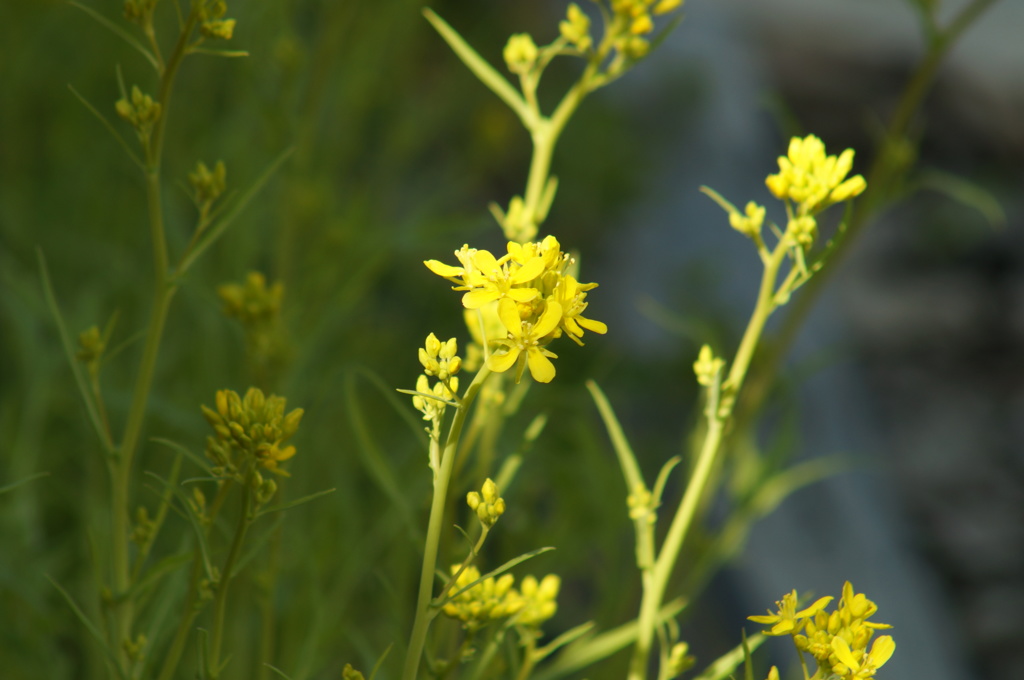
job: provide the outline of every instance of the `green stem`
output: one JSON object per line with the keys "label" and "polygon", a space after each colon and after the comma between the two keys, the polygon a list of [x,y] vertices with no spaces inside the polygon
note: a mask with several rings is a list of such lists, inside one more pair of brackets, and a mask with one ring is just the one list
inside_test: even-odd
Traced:
{"label": "green stem", "polygon": [[212,680],[219,678],[221,668],[220,657],[223,642],[224,624],[227,606],[227,596],[231,579],[231,573],[239,556],[247,530],[252,521],[251,505],[253,480],[255,470],[250,468],[242,485],[242,498],[239,522],[221,572],[214,603],[214,616],[211,645],[208,661],[207,676]]}
{"label": "green stem", "polygon": [[829,265],[815,275],[787,313],[778,334],[756,369],[737,415],[737,420],[746,421],[759,411],[779,370],[782,360],[795,340],[798,333],[833,272],[869,219],[884,201],[888,192],[895,184],[902,166],[894,167],[891,151],[893,145],[906,136],[909,127],[932,83],[939,67],[956,40],[995,0],[975,0],[961,11],[948,27],[932,40],[928,52],[914,73],[889,123],[882,145],[866,175],[868,189],[857,203],[842,242],[830,257]]}
{"label": "green stem", "polygon": [[657,616],[666,588],[701,499],[704,494],[731,415],[735,395],[739,392],[768,318],[775,309],[776,281],[787,251],[785,239],[778,244],[766,263],[755,308],[736,353],[727,378],[721,386],[723,394],[718,394],[717,382],[709,392],[706,415],[708,427],[696,465],[653,567],[643,573],[643,592],[638,622],[638,636],[628,675],[629,680],[644,680],[647,676],[647,668],[652,645],[657,626]]}
{"label": "green stem", "polygon": [[[187,46],[187,41],[198,16],[194,10],[183,28],[171,57],[160,76],[159,101],[163,110],[147,143],[145,172],[147,205],[154,261],[154,293],[150,319],[132,398],[120,446],[109,466],[112,484],[111,513],[113,589],[117,598],[127,593],[131,585],[131,572],[129,548],[130,525],[129,490],[133,460],[141,433],[167,315],[177,286],[168,282],[168,254],[162,212],[160,173],[164,135],[174,80]],[[131,637],[135,605],[130,597],[118,601],[115,612],[114,638],[110,643],[118,649]],[[123,663],[129,663],[123,650],[120,657]]]}
{"label": "green stem", "polygon": [[431,618],[430,606],[433,596],[433,585],[448,490],[460,437],[466,417],[482,385],[491,372],[485,365],[480,369],[467,389],[455,413],[442,455],[439,469],[433,479],[433,495],[423,558],[415,618],[402,676],[402,680],[415,680],[417,675],[429,625]]}

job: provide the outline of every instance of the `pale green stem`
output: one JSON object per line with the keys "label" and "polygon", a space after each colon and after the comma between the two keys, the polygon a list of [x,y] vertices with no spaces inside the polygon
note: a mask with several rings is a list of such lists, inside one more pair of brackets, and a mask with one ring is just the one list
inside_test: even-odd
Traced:
{"label": "pale green stem", "polygon": [[242,498],[239,522],[227,556],[221,571],[214,603],[214,617],[211,644],[208,660],[207,676],[212,680],[216,680],[220,674],[220,656],[222,647],[228,590],[231,579],[231,573],[240,554],[242,545],[249,526],[252,522],[251,510],[252,482],[255,470],[250,468],[242,484]]}
{"label": "pale green stem", "polygon": [[638,624],[638,636],[628,675],[629,680],[644,680],[647,676],[647,666],[657,625],[657,615],[671,575],[700,501],[703,496],[730,417],[735,395],[740,389],[768,317],[776,307],[774,300],[779,270],[786,256],[785,242],[780,242],[772,253],[765,265],[756,306],[736,353],[727,378],[722,385],[721,402],[716,389],[710,389],[707,412],[708,429],[692,475],[653,567],[642,574],[643,592]]}
{"label": "pale green stem", "polygon": [[[145,417],[147,404],[169,307],[178,286],[168,282],[168,253],[162,214],[160,171],[164,134],[174,79],[186,51],[188,38],[198,17],[194,9],[183,28],[170,59],[160,76],[159,101],[163,109],[146,148],[146,191],[154,264],[154,279],[155,287],[150,320],[131,403],[120,447],[109,465],[112,484],[111,512],[113,588],[117,602],[114,613],[115,625],[112,646],[121,650],[123,641],[131,639],[135,607],[132,599],[125,596],[132,584],[129,548],[130,524],[129,493],[132,465]],[[123,663],[129,662],[123,650],[119,655]]]}
{"label": "pale green stem", "polygon": [[477,373],[458,406],[452,422],[442,455],[439,468],[433,479],[433,495],[423,558],[415,618],[402,676],[402,680],[415,680],[417,675],[431,617],[430,607],[433,595],[434,576],[444,519],[447,494],[461,434],[466,417],[482,385],[491,372],[485,365]]}

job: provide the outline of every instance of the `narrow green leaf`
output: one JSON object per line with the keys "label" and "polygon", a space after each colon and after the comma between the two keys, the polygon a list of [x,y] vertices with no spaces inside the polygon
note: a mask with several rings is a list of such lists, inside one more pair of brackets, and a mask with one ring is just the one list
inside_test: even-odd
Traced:
{"label": "narrow green leaf", "polygon": [[48,269],[41,248],[37,252],[46,302],[57,326],[66,358],[74,376],[76,384],[84,402],[92,425],[109,455],[115,449],[101,418],[82,370],[75,357],[75,353],[70,335],[56,299]]}
{"label": "narrow green leaf", "polygon": [[744,658],[757,649],[765,640],[765,636],[759,633],[749,638],[744,637],[743,642],[710,664],[700,675],[696,676],[693,680],[722,680],[730,675],[740,664],[744,663]]}
{"label": "narrow green leaf", "polygon": [[[533,675],[531,680],[553,680],[572,674],[625,648],[636,641],[638,632],[637,620],[634,620],[593,637],[583,637],[568,646],[564,650],[551,665]],[[678,598],[660,607],[657,618],[658,625],[677,616],[687,605],[682,598]]]}
{"label": "narrow green leaf", "polygon": [[48,575],[45,576],[63,597],[81,623],[85,626],[87,630],[98,643],[109,661],[111,666],[120,678],[124,679],[126,677],[118,658],[109,647],[105,638],[95,624],[88,618],[68,592],[51,577]]}
{"label": "narrow green leaf", "polygon": [[523,122],[528,129],[532,129],[531,111],[523,98],[509,82],[471,47],[456,31],[432,10],[425,8],[423,14],[460,59],[478,79],[507,104]]}
{"label": "narrow green leaf", "polygon": [[290,501],[277,505],[268,507],[257,512],[255,517],[258,518],[270,514],[283,511],[309,502],[315,499],[334,492],[337,488],[322,490],[302,497],[298,499]]}
{"label": "narrow green leaf", "polygon": [[206,533],[192,509],[189,498],[179,486],[171,484],[152,471],[145,471],[145,475],[150,477],[159,482],[161,486],[172,491],[184,508],[183,513],[193,527],[203,561],[205,573],[208,577],[212,577],[213,571],[209,548],[207,544]]}
{"label": "narrow green leaf", "polygon": [[287,680],[291,680],[290,676],[288,676],[285,672],[269,663],[265,662],[263,665],[268,668],[274,672],[279,676]]}
{"label": "narrow green leaf", "polygon": [[115,139],[124,150],[132,161],[139,169],[144,171],[144,165],[132,149],[127,141],[121,135],[109,120],[69,83],[68,88],[72,93],[101,123]]}
{"label": "narrow green leaf", "polygon": [[52,473],[46,472],[39,472],[7,485],[0,487],[0,496],[21,486],[43,477],[49,476]]}
{"label": "narrow green leaf", "polygon": [[543,647],[538,649],[534,653],[534,659],[539,662],[559,649],[573,642],[591,632],[596,625],[592,620],[579,625],[560,635],[551,642]]}
{"label": "narrow green leaf", "polygon": [[929,170],[921,173],[917,180],[918,187],[935,191],[942,194],[959,203],[975,210],[982,215],[992,228],[998,230],[1005,228],[1007,221],[1005,210],[994,194],[970,179],[956,174],[943,172],[936,170]]}
{"label": "narrow green leaf", "polygon": [[394,643],[390,643],[385,649],[378,658],[372,669],[368,680],[374,680],[381,666],[391,650]]}
{"label": "narrow green leaf", "polygon": [[515,566],[541,554],[554,550],[554,547],[544,547],[520,555],[506,562],[497,568],[487,573],[453,593],[449,595],[446,593],[438,600],[432,603],[432,606],[439,608],[462,593],[467,591],[489,578],[501,575]]}
{"label": "narrow green leaf", "polygon": [[621,466],[628,492],[632,493],[638,487],[646,488],[637,460],[605,395],[594,381],[590,380],[585,384],[589,390],[602,418]]}
{"label": "narrow green leaf", "polygon": [[175,271],[175,276],[180,277],[187,271],[199,256],[207,249],[224,233],[234,220],[263,188],[275,172],[294,151],[294,147],[290,147],[281,153],[256,180],[253,184],[238,200],[225,215],[218,220],[192,248],[184,254]]}
{"label": "narrow green leaf", "polygon": [[155,56],[132,35],[124,29],[93,9],[74,0],[68,0],[68,3],[84,12],[113,33],[121,38],[131,46],[142,54],[155,70],[160,71],[160,65]]}
{"label": "narrow green leaf", "polygon": [[149,440],[155,443],[162,444],[168,447],[187,458],[197,465],[200,469],[212,478],[216,478],[211,471],[208,461],[194,453],[186,447],[166,438],[160,438],[154,437]]}
{"label": "narrow green leaf", "polygon": [[246,57],[250,56],[250,52],[243,50],[237,50],[215,49],[199,47],[193,47],[188,50],[188,53],[194,53],[229,58],[233,58]]}

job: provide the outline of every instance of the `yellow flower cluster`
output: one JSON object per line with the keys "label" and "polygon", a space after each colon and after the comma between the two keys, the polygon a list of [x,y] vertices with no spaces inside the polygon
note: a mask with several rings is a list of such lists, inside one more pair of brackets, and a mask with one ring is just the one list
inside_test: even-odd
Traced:
{"label": "yellow flower cluster", "polygon": [[[477,630],[492,621],[507,618],[519,612],[523,606],[523,601],[517,590],[513,588],[514,576],[507,573],[498,578],[490,577],[460,593],[458,592],[481,577],[479,570],[475,567],[470,566],[463,569],[449,589],[452,599],[444,605],[443,612],[450,617],[461,620],[468,629]],[[453,575],[459,572],[461,565],[455,565],[450,568]]]}
{"label": "yellow flower cluster", "polygon": [[200,33],[206,38],[231,40],[236,23],[236,19],[222,19],[228,10],[225,0],[207,0],[200,9]]}
{"label": "yellow flower cluster", "polygon": [[[427,338],[423,347],[418,349],[419,359],[424,368],[424,373],[419,375],[416,386],[416,393],[413,397],[413,406],[423,413],[423,420],[434,421],[436,428],[449,401],[456,399],[459,381],[455,374],[459,372],[462,364],[462,359],[456,355],[458,350],[456,338],[451,338],[443,344],[432,332]],[[439,380],[432,387],[429,378],[436,376]]]}
{"label": "yellow flower cluster", "polygon": [[216,465],[214,472],[218,474],[236,475],[238,471],[246,469],[250,463],[279,475],[288,476],[287,472],[278,467],[279,463],[292,458],[296,452],[295,446],[281,446],[296,432],[304,412],[300,407],[285,414],[286,398],[274,395],[265,396],[261,390],[253,387],[248,390],[243,399],[233,390],[219,390],[216,394],[216,411],[203,405],[201,410],[216,434],[207,438],[206,454]]}
{"label": "yellow flower cluster", "polygon": [[515,625],[536,630],[557,612],[556,600],[560,587],[560,580],[557,575],[549,574],[539,581],[530,574],[522,580],[519,590],[513,587],[514,577],[507,573],[497,578],[489,577],[460,593],[458,592],[481,577],[478,569],[469,565],[459,573],[461,565],[453,565],[451,569],[452,574],[460,573],[455,582],[449,588],[449,594],[455,596],[441,609],[445,614],[461,621],[467,629],[477,630],[496,620],[507,619]]}
{"label": "yellow flower cluster", "polygon": [[133,86],[130,95],[119,100],[115,103],[115,109],[119,116],[133,126],[141,139],[147,139],[152,131],[153,127],[160,118],[162,111],[162,106],[149,95],[142,92],[137,86]]}
{"label": "yellow flower cluster", "polygon": [[663,15],[677,9],[683,4],[683,0],[611,0],[611,8],[614,15],[613,26],[622,26],[615,39],[615,48],[630,59],[638,59],[646,55],[650,46],[648,41],[642,37],[654,31],[654,23],[652,15]]}
{"label": "yellow flower cluster", "polygon": [[871,677],[890,659],[896,647],[892,636],[880,636],[868,647],[876,630],[891,628],[886,624],[867,621],[879,608],[863,594],[854,593],[852,584],[848,581],[844,584],[839,606],[835,611],[828,612],[824,609],[833,598],[824,596],[805,609],[796,612],[797,595],[795,590],[776,603],[779,608],[776,614],[747,617],[753,621],[773,627],[763,632],[767,635],[791,635],[798,650],[811,654],[817,661],[823,675],[834,674],[844,680],[863,680]]}
{"label": "yellow flower cluster", "polygon": [[211,204],[222,195],[226,188],[226,167],[223,161],[217,161],[212,171],[201,161],[197,163],[196,169],[188,174],[188,179],[193,190],[193,194],[197,205],[202,206]]}
{"label": "yellow flower cluster", "polygon": [[218,287],[217,292],[224,306],[224,314],[239,321],[247,331],[271,325],[279,316],[284,292],[283,283],[277,282],[268,287],[265,276],[261,273],[253,271],[248,273],[244,283],[227,283]]}
{"label": "yellow flower cluster", "polygon": [[467,505],[476,513],[481,524],[488,529],[495,524],[499,517],[504,513],[506,506],[504,499],[500,497],[497,486],[492,479],[487,478],[483,484],[480,492],[472,491],[467,494]]}
{"label": "yellow flower cluster", "polygon": [[516,365],[516,383],[520,380],[526,367],[537,382],[550,382],[556,373],[550,358],[558,358],[546,346],[564,333],[581,345],[584,329],[602,334],[608,330],[606,324],[585,317],[587,291],[597,287],[596,283],[580,284],[568,271],[575,261],[560,249],[560,243],[551,235],[542,241],[525,243],[508,242],[506,254],[497,259],[488,251],[464,246],[454,254],[462,266],[450,266],[434,259],[424,262],[430,270],[456,284],[454,290],[465,291],[461,302],[468,310],[479,310],[484,317],[495,313],[503,328],[497,336],[486,336],[490,351],[487,367],[494,372],[504,372]]}
{"label": "yellow flower cluster", "polygon": [[787,155],[778,158],[780,172],[766,178],[766,184],[776,198],[794,201],[797,206],[797,216],[813,215],[833,204],[853,198],[865,190],[866,182],[861,175],[846,178],[851,169],[854,156],[853,149],[847,149],[838,156],[826,156],[824,143],[817,137],[810,135],[802,139],[795,137],[791,139]]}

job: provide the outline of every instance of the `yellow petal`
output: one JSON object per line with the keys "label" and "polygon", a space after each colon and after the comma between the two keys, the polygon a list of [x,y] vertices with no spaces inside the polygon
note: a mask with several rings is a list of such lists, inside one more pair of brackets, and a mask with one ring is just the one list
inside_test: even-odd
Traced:
{"label": "yellow petal", "polygon": [[522,265],[510,278],[512,283],[525,283],[537,278],[544,272],[544,259],[539,256],[535,256]]}
{"label": "yellow petal", "polygon": [[496,291],[492,289],[476,289],[468,292],[463,296],[462,301],[463,306],[467,309],[477,309],[498,298],[500,294]]}
{"label": "yellow petal", "polygon": [[885,664],[891,657],[895,650],[895,642],[891,636],[881,636],[874,641],[869,655],[875,668],[879,668]]}
{"label": "yellow petal", "polygon": [[540,349],[533,348],[528,353],[528,365],[532,376],[537,382],[548,383],[554,378],[556,372],[553,364],[544,354]]}
{"label": "yellow petal", "polygon": [[544,312],[538,321],[534,329],[534,336],[538,338],[544,337],[553,331],[558,325],[562,316],[562,308],[558,303],[550,301],[546,303]]}
{"label": "yellow petal", "polygon": [[514,337],[520,338],[523,332],[522,325],[522,321],[519,315],[518,308],[515,302],[508,298],[502,298],[498,304],[498,316],[502,323]]}
{"label": "yellow petal", "polygon": [[510,347],[506,353],[502,354],[492,353],[488,359],[487,365],[490,370],[497,373],[505,372],[515,364],[520,355],[520,351],[518,347]]}
{"label": "yellow petal", "polygon": [[603,322],[598,321],[578,316],[574,318],[579,325],[586,329],[599,334],[605,334],[607,331],[607,325]]}
{"label": "yellow petal", "polygon": [[832,639],[831,646],[838,659],[846,666],[855,671],[860,669],[860,664],[854,656],[847,642],[842,637],[836,636]]}
{"label": "yellow petal", "polygon": [[456,267],[445,264],[437,260],[428,260],[423,262],[433,273],[446,278],[455,277],[459,277],[463,275],[464,269],[460,267]]}

